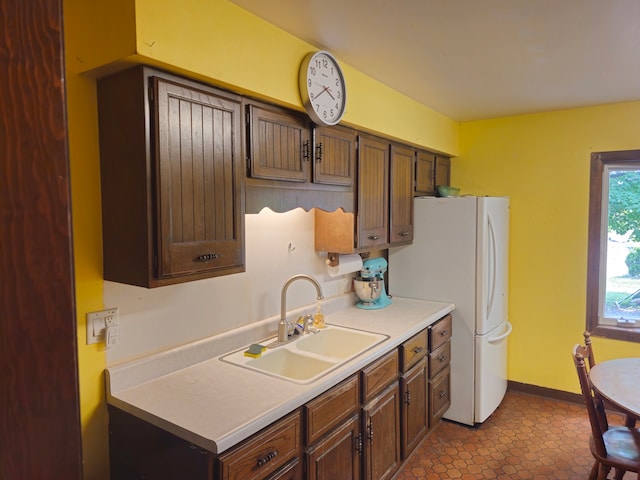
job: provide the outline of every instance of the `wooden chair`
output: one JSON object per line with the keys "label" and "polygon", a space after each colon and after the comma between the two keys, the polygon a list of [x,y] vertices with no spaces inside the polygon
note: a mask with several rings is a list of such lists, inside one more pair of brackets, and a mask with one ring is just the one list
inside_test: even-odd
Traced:
{"label": "wooden chair", "polygon": [[[596,363],[590,336],[590,332],[586,331],[583,334],[585,344],[582,348],[584,357],[588,359],[588,364],[589,370],[594,367]],[[625,412],[620,412],[618,409],[619,413],[624,415],[624,425],[630,428],[634,428],[636,424],[636,417]],[[609,404],[605,404],[610,408],[615,410],[615,406]]]}
{"label": "wooden chair", "polygon": [[620,480],[626,472],[635,472],[640,480],[640,430],[623,426],[609,426],[602,400],[595,394],[589,379],[585,362],[585,358],[589,358],[589,348],[577,344],[573,350],[573,357],[579,380],[584,401],[587,409],[591,427],[590,449],[595,461],[589,477],[590,480],[605,480],[611,468],[615,469],[615,479]]}

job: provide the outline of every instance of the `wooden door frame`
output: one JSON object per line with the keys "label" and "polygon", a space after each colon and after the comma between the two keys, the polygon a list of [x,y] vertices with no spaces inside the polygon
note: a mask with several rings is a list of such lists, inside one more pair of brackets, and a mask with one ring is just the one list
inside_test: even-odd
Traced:
{"label": "wooden door frame", "polygon": [[0,393],[0,478],[49,479],[82,479],[82,452],[78,381],[75,304],[65,83],[62,0],[1,0],[0,29],[4,40],[0,55],[0,219]]}

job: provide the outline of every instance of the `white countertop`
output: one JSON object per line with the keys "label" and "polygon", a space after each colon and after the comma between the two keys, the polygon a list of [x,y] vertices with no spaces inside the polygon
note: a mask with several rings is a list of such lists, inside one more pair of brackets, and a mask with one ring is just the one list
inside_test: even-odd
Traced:
{"label": "white countertop", "polygon": [[[325,322],[329,324],[355,328],[388,335],[389,339],[349,361],[312,383],[300,384],[270,376],[221,361],[219,357],[235,349],[256,342],[248,333],[242,337],[243,343],[233,345],[224,334],[107,369],[107,397],[108,403],[214,453],[222,452],[277,420],[361,369],[383,354],[390,351],[415,334],[453,310],[453,304],[393,297],[393,303],[384,309],[366,310],[350,305],[331,313],[325,312]],[[277,322],[269,318],[268,324],[275,328]]]}

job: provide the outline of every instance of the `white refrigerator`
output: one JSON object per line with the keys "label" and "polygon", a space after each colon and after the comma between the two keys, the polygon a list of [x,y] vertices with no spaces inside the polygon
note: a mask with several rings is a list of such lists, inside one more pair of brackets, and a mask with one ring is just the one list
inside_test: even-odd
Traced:
{"label": "white refrigerator", "polygon": [[443,417],[463,424],[472,425],[484,422],[501,403],[507,388],[507,340],[512,328],[508,318],[508,267],[509,199],[505,197],[480,197],[465,196],[444,198],[432,197],[416,197],[414,203],[414,239],[412,245],[390,249],[388,272],[389,294],[398,296],[454,303],[451,354],[451,406]]}

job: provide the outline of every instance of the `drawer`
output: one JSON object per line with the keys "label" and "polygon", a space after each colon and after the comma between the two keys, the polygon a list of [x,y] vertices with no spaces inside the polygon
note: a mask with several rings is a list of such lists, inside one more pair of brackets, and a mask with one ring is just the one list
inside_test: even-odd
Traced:
{"label": "drawer", "polygon": [[450,368],[446,367],[443,371],[432,380],[429,381],[429,428],[433,428],[450,406]]}
{"label": "drawer", "polygon": [[361,371],[363,403],[368,401],[398,377],[398,349],[395,349],[366,367]]}
{"label": "drawer", "polygon": [[219,474],[218,478],[222,480],[252,480],[266,477],[295,457],[299,457],[301,450],[301,414],[299,410],[280,420],[256,434],[246,442],[228,452],[221,455],[218,460]]}
{"label": "drawer", "polygon": [[442,345],[442,344],[450,339],[452,334],[452,317],[450,313],[429,327],[429,350],[432,352]]}
{"label": "drawer", "polygon": [[303,409],[306,419],[306,445],[310,444],[332,429],[345,419],[358,411],[360,403],[359,384],[357,375],[354,375],[340,384],[327,391],[306,404]]}
{"label": "drawer", "polygon": [[401,345],[399,350],[400,352],[400,364],[403,373],[408,371],[411,367],[424,358],[427,353],[428,333],[426,329],[425,329],[408,340]]}
{"label": "drawer", "polygon": [[434,351],[429,354],[428,377],[432,378],[435,376],[447,366],[449,365],[451,356],[451,341],[447,341],[439,347]]}
{"label": "drawer", "polygon": [[267,479],[270,480],[303,480],[302,463],[298,458],[295,458]]}

